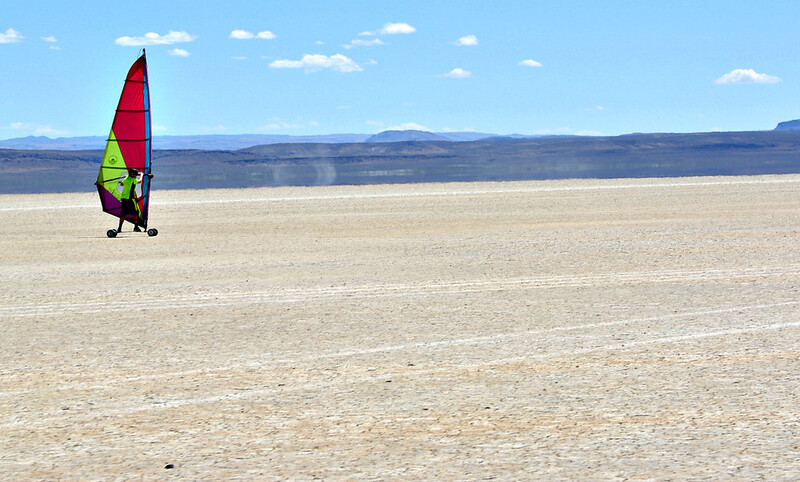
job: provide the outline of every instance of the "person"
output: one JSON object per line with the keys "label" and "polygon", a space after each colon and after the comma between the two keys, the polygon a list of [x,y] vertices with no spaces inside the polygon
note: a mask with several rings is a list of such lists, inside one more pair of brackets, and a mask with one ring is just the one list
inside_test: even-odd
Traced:
{"label": "person", "polygon": [[[127,176],[120,181],[122,187],[121,208],[119,226],[116,233],[122,232],[122,226],[125,220],[127,214],[131,214],[137,217],[137,221],[132,223],[135,225],[134,232],[141,232],[138,221],[140,217],[136,195],[136,184],[140,183],[144,174],[133,168],[129,168]],[[147,176],[152,178],[152,175]]]}

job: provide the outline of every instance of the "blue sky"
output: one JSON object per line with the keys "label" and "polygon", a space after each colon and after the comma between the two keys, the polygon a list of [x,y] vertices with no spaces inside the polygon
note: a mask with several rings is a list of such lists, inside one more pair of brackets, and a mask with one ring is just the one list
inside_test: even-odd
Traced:
{"label": "blue sky", "polygon": [[30,0],[5,4],[0,15],[0,58],[4,66],[0,81],[0,139],[37,135],[58,136],[107,135],[125,74],[142,47],[147,48],[154,130],[156,135],[373,133],[396,128],[500,133],[615,135],[636,132],[692,132],[772,129],[779,121],[800,118],[800,1],[582,1],[436,0],[150,1],[123,2]]}

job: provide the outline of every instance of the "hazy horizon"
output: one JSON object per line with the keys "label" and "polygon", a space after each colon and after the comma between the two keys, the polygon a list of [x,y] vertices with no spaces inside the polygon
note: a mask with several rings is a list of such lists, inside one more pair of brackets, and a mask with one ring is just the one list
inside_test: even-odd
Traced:
{"label": "hazy horizon", "polygon": [[[433,134],[484,134],[492,136],[514,136],[533,137],[556,136],[601,137],[612,137],[630,135],[665,134],[696,134],[738,132],[763,132],[775,130],[775,126],[768,129],[756,129],[744,131],[723,131],[719,130],[684,132],[631,132],[609,135],[593,133],[553,134],[528,134],[517,132],[500,133],[496,132],[461,131],[433,131],[421,129],[389,129],[373,133],[365,132],[338,132],[314,134],[292,134],[247,132],[241,133],[178,134],[165,134],[155,135],[154,138],[187,137],[245,137],[250,136],[257,137],[283,137],[300,138],[348,136],[359,136],[370,137],[387,131],[418,131],[429,132]],[[82,138],[96,138],[107,139],[106,135],[97,134],[74,136],[54,136],[30,134],[25,136],[5,138],[0,138],[0,141],[9,141],[30,138],[45,138],[51,140]]]}

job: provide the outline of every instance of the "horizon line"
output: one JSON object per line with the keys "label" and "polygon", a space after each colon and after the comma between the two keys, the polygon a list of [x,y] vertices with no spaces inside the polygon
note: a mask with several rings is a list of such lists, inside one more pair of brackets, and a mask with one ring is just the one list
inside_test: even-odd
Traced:
{"label": "horizon line", "polygon": [[[568,133],[538,133],[528,134],[516,133],[503,134],[475,131],[436,131],[417,129],[389,129],[373,133],[343,132],[337,132],[325,134],[294,134],[260,133],[247,132],[243,133],[180,134],[168,134],[154,135],[153,138],[177,137],[208,137],[217,136],[221,137],[252,136],[295,137],[359,136],[372,136],[387,132],[425,132],[433,134],[485,134],[492,137],[508,137],[512,136],[535,137],[617,137],[631,135],[676,134],[703,134],[749,132],[768,132],[777,131],[792,132],[792,129],[781,130],[775,128],[771,129],[739,130],[682,131],[660,131],[644,132],[640,131],[616,134],[588,133],[584,132]],[[46,139],[51,140],[88,138],[107,138],[107,135],[80,135],[52,137],[45,135],[30,134],[26,136],[12,137],[0,139],[0,142],[25,139]]]}

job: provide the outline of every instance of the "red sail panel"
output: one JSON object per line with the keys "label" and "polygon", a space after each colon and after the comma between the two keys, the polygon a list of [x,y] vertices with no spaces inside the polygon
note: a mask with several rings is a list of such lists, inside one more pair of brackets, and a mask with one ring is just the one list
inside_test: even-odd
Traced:
{"label": "red sail panel", "polygon": [[147,124],[148,108],[145,97],[146,93],[146,68],[145,59],[143,55],[133,64],[128,73],[121,96],[112,128],[127,167],[139,170],[144,170],[147,155],[149,128]]}

